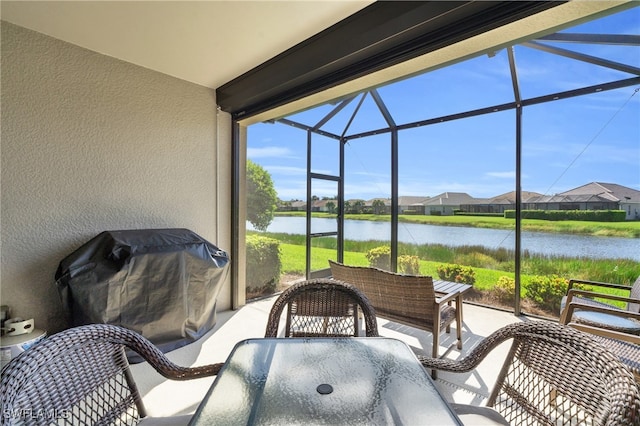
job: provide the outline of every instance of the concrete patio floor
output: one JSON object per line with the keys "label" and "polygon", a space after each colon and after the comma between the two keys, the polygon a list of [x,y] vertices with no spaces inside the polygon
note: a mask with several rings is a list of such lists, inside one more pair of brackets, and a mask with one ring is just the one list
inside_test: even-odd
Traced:
{"label": "concrete patio floor", "polygon": [[[262,300],[250,302],[239,310],[219,312],[216,326],[200,340],[166,354],[172,361],[181,366],[194,366],[225,361],[228,355],[239,341],[250,338],[263,337],[270,309],[277,295]],[[132,371],[141,393],[149,415],[161,417],[193,413],[213,382],[214,377],[179,382],[166,380],[145,363],[132,365]],[[436,385],[448,401],[482,406],[486,402],[509,347],[508,341],[493,351],[474,371],[462,374],[439,372]],[[455,346],[455,330],[453,326],[450,334],[442,333],[439,352],[452,360],[461,358],[481,340],[497,329],[510,323],[535,320],[529,317],[517,317],[510,313],[464,303],[463,349],[459,351]],[[416,352],[427,355],[431,353],[432,337],[431,333],[378,318],[379,335],[402,340]]]}

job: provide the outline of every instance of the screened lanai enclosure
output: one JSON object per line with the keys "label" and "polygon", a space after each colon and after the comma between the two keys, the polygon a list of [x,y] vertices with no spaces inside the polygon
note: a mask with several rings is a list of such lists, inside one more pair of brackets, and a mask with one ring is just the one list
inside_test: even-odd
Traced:
{"label": "screened lanai enclosure", "polygon": [[[379,266],[390,270],[464,281],[475,285],[469,300],[521,313],[555,316],[569,277],[630,284],[640,273],[640,237],[633,229],[640,215],[640,7],[636,7],[478,56],[470,57],[287,116],[247,127],[247,159],[269,173],[278,198],[277,212],[267,228],[259,230],[247,221],[248,239],[261,234],[279,243],[282,280],[330,275],[328,259],[350,264]],[[601,221],[549,221],[535,212],[568,211],[623,211],[624,220],[600,227]],[[252,284],[247,272],[248,290]]]}

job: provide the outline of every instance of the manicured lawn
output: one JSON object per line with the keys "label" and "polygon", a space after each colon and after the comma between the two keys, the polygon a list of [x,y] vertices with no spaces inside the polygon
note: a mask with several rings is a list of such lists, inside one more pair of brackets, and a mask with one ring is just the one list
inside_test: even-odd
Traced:
{"label": "manicured lawn", "polygon": [[[283,273],[294,273],[303,274],[305,270],[305,246],[286,244],[281,244],[280,247]],[[475,268],[476,276],[476,282],[475,287],[479,290],[491,289],[500,276],[507,276],[513,278],[514,274],[512,273],[487,269]],[[311,267],[312,270],[324,269],[329,267],[328,259],[335,260],[335,250],[314,247],[312,250]],[[369,266],[369,262],[364,253],[352,252],[344,252],[344,263],[357,266]],[[442,262],[437,262],[420,260],[420,273],[424,275],[431,275],[437,279],[438,275],[437,270],[437,266],[442,264]]]}

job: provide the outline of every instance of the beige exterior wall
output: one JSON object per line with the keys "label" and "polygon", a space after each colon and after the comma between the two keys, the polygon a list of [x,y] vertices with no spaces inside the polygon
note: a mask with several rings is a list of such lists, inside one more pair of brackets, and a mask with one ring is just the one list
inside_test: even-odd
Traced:
{"label": "beige exterior wall", "polygon": [[[67,326],[54,281],[57,265],[66,255],[100,232],[106,230],[156,228],[188,228],[225,250],[230,251],[231,145],[229,115],[217,113],[215,91],[121,61],[3,22],[2,26],[1,87],[1,262],[0,289],[1,303],[10,306],[12,315],[35,319],[36,327],[55,332]],[[230,283],[228,279],[218,301],[220,311],[231,307]]]}

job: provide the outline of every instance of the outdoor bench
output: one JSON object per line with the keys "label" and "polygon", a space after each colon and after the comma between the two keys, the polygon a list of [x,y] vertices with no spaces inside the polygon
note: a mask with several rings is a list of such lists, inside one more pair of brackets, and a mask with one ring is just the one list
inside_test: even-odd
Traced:
{"label": "outdoor bench", "polygon": [[[371,267],[350,266],[329,260],[332,275],[334,279],[349,283],[359,288],[367,297],[374,308],[377,316],[402,324],[431,332],[433,336],[432,356],[437,359],[438,355],[440,333],[445,330],[449,334],[451,322],[456,322],[457,342],[458,349],[462,348],[461,328],[462,324],[462,296],[472,285],[442,281],[434,282],[431,276],[398,274]],[[450,303],[456,301],[455,308]]]}

